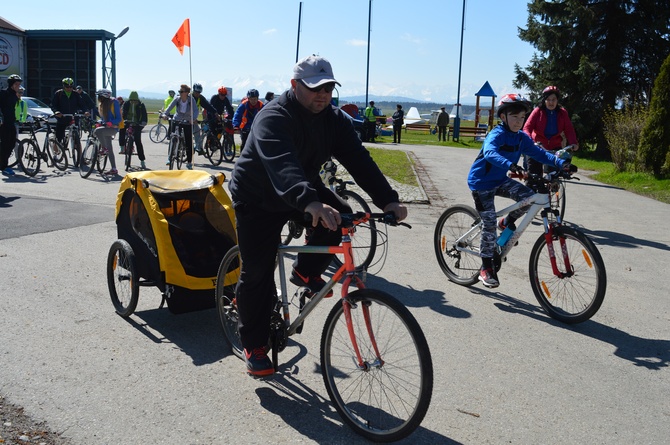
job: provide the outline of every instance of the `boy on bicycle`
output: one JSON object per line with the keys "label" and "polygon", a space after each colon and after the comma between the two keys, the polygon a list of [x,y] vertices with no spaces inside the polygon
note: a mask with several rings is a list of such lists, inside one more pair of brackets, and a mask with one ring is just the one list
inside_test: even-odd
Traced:
{"label": "boy on bicycle", "polygon": [[493,262],[496,239],[496,228],[503,230],[526,212],[529,206],[525,206],[511,213],[496,223],[496,211],[494,201],[495,196],[502,196],[519,202],[532,196],[536,192],[520,182],[507,177],[508,172],[526,174],[517,164],[522,154],[526,155],[544,164],[555,166],[569,171],[570,163],[535,145],[532,139],[522,130],[526,116],[532,109],[531,103],[519,94],[505,94],[499,102],[497,113],[502,122],[488,134],[478,155],[471,167],[468,177],[468,184],[473,196],[476,208],[483,223],[480,244],[480,254],[482,262],[479,279],[488,289],[500,286]]}

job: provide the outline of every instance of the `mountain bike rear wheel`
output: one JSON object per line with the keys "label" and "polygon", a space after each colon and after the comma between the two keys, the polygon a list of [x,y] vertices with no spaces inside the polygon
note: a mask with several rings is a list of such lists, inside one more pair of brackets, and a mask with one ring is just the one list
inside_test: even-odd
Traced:
{"label": "mountain bike rear wheel", "polygon": [[[381,442],[397,441],[408,436],[420,425],[430,404],[433,385],[433,371],[431,355],[424,335],[417,321],[403,304],[388,294],[371,288],[351,292],[348,297],[337,302],[327,317],[321,338],[321,366],[325,385],[331,400],[344,422],[357,433],[372,441]],[[352,329],[363,363],[356,363],[357,354],[352,344],[349,327]],[[345,305],[351,305],[351,325],[346,324]]]}
{"label": "mountain bike rear wheel", "polygon": [[216,305],[224,335],[231,346],[232,351],[239,359],[244,359],[244,353],[239,334],[238,327],[239,316],[235,302],[236,288],[240,273],[241,265],[241,261],[239,253],[239,246],[234,246],[224,255],[218,271],[215,292]]}
{"label": "mountain bike rear wheel", "polygon": [[480,219],[476,210],[466,205],[457,205],[447,209],[440,217],[436,225],[434,235],[434,248],[438,263],[446,276],[452,281],[461,285],[470,286],[477,282],[481,264],[479,252],[481,229],[474,230],[468,237],[463,239],[456,246],[456,241],[468,232],[472,227],[480,224]]}
{"label": "mountain bike rear wheel", "polygon": [[[538,301],[551,317],[568,324],[580,323],[589,319],[598,311],[604,299],[607,281],[605,267],[602,257],[593,242],[579,230],[565,226],[555,227],[552,242],[558,268],[565,276],[559,277],[554,274],[544,233],[539,237],[532,249],[529,262],[529,273],[532,289]],[[565,240],[565,246],[571,270],[566,270],[560,243],[561,238]]]}

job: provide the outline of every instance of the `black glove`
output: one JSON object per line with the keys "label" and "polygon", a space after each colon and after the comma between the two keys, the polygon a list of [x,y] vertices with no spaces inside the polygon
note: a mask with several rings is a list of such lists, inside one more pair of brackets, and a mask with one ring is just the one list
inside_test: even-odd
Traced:
{"label": "black glove", "polygon": [[509,168],[509,171],[515,174],[523,174],[524,170],[523,168],[515,164],[511,164]]}
{"label": "black glove", "polygon": [[574,165],[569,162],[565,162],[562,168],[562,169],[564,172],[569,173],[574,173],[578,171],[578,170],[577,166]]}

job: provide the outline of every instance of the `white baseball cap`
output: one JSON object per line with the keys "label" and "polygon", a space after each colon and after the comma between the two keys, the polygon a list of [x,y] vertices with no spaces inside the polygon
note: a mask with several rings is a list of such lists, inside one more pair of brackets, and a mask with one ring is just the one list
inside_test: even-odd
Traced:
{"label": "white baseball cap", "polygon": [[335,79],[330,62],[324,58],[315,55],[311,55],[300,60],[294,67],[293,79],[300,80],[309,88],[315,88],[326,83],[333,82],[340,86],[342,85]]}

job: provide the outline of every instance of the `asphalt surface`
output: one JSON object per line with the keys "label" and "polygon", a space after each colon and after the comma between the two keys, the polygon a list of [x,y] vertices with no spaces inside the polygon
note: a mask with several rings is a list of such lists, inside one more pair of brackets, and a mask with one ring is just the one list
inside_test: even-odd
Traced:
{"label": "asphalt surface", "polygon": [[[95,175],[84,181],[74,169],[61,173],[48,169],[32,179],[21,175],[0,181],[0,394],[38,421],[44,421],[77,444],[367,443],[343,424],[329,401],[319,369],[319,344],[322,325],[332,303],[326,300],[306,322],[303,333],[292,338],[289,346],[280,356],[280,373],[273,382],[256,382],[245,375],[243,363],[232,354],[223,337],[215,309],[176,316],[158,307],[161,293],[155,288],[141,288],[138,311],[126,321],[115,314],[108,295],[105,267],[108,250],[115,238],[114,207],[120,179],[110,181]],[[586,173],[568,187],[567,221],[583,229],[597,244],[607,267],[608,288],[603,306],[591,320],[572,327],[549,319],[535,300],[527,277],[529,251],[541,229],[531,226],[500,271],[500,288],[462,287],[448,281],[439,268],[433,254],[433,229],[440,214],[448,205],[472,202],[464,179],[477,150],[387,144],[408,151],[417,160],[417,172],[430,203],[409,203],[411,229],[389,228],[388,254],[383,269],[368,279],[368,286],[388,291],[406,304],[424,329],[433,357],[435,382],[431,406],[421,427],[403,443],[511,443],[666,444],[670,433],[670,305],[665,275],[670,257],[670,206],[591,180]],[[144,134],[149,168],[164,168],[166,145],[150,143]],[[229,173],[230,164],[212,170],[203,157],[196,157],[196,168]]]}

